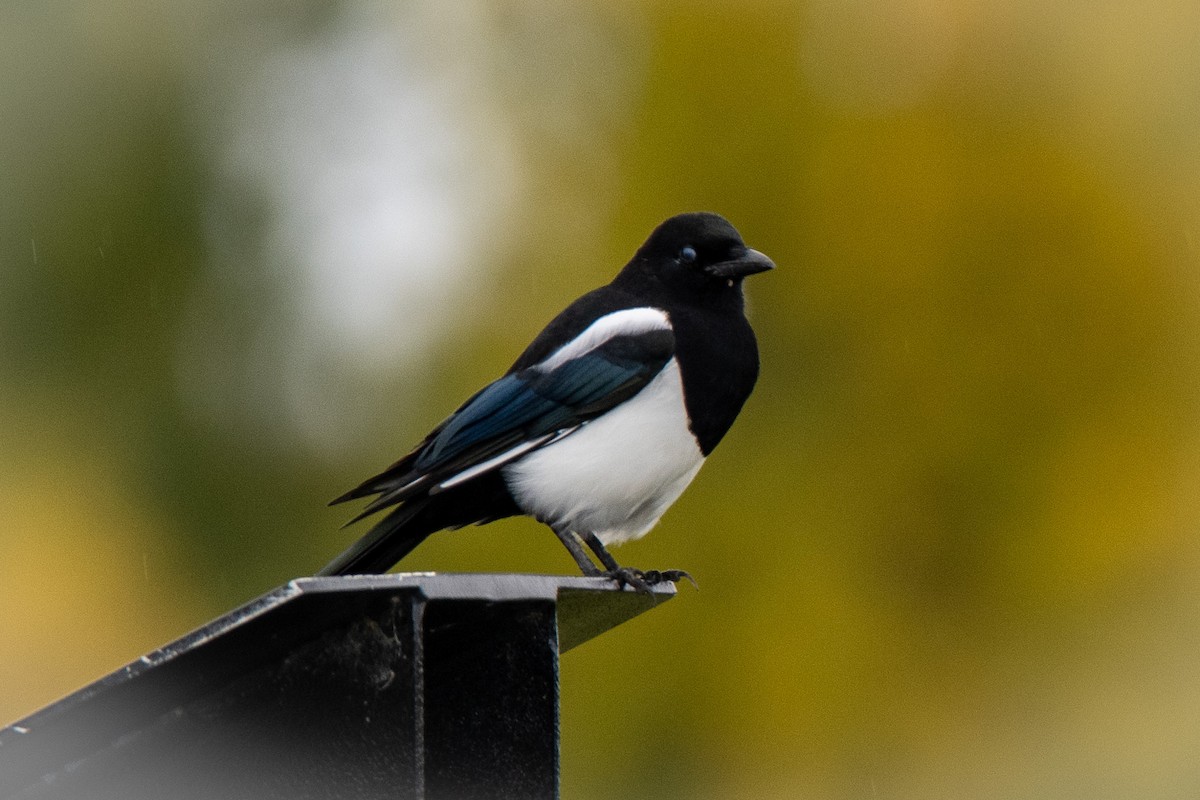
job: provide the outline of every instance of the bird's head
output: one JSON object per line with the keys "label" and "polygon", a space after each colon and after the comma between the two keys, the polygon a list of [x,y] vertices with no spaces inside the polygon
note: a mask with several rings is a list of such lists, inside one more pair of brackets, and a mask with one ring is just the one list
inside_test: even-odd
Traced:
{"label": "bird's head", "polygon": [[641,285],[658,284],[680,300],[730,296],[741,297],[741,282],[746,276],[773,269],[775,265],[768,256],[746,246],[738,232],[727,220],[715,213],[684,213],[670,218],[656,228],[623,271],[621,277]]}

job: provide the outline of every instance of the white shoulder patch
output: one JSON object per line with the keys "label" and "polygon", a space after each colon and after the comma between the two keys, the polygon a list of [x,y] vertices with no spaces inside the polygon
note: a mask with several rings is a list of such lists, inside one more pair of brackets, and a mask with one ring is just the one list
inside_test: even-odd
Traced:
{"label": "white shoulder patch", "polygon": [[564,345],[536,366],[543,370],[552,370],[571,360],[589,352],[618,336],[634,335],[654,330],[672,330],[666,311],[651,307],[640,307],[613,312],[599,318],[574,339]]}

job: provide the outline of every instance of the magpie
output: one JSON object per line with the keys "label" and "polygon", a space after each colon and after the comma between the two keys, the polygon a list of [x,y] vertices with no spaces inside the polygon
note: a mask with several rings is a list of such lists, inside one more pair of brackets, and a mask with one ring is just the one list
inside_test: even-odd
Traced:
{"label": "magpie", "polygon": [[[388,508],[392,510],[318,575],[384,573],[432,533],[524,514],[549,526],[587,576],[602,575],[645,592],[650,584],[690,576],[679,570],[643,571],[620,566],[605,547],[643,537],[685,489],[736,418],[757,380],[759,361],[755,336],[744,313],[743,278],[775,267],[767,256],[746,246],[734,226],[712,212],[675,215],[658,226],[611,283],[581,296],[550,322],[501,377],[472,396],[399,461],[329,503],[374,497],[347,525]],[[596,566],[582,546],[590,549],[605,569]]]}

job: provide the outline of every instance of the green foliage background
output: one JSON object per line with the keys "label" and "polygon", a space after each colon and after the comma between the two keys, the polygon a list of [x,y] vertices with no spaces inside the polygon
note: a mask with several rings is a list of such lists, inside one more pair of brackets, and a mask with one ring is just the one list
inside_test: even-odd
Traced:
{"label": "green foliage background", "polygon": [[[55,3],[10,1],[0,14],[0,722],[17,718],[250,598],[316,568],[353,537],[323,502],[394,458],[479,384],[497,375],[559,306],[609,277],[660,219],[682,210],[719,210],[780,267],[749,287],[764,369],[756,396],[694,485],[651,536],[619,551],[627,564],[689,568],[703,587],[563,659],[563,796],[829,798],[1193,798],[1200,790],[1200,427],[1200,255],[1200,6],[1168,0],[1077,2],[910,0],[385,3],[177,2],[167,0]],[[382,278],[347,266],[315,291],[302,246],[288,231],[324,230],[339,208],[313,203],[297,230],[278,223],[312,174],[332,174],[369,215],[374,171],[337,173],[346,140],[411,160],[422,181],[391,217],[399,227],[393,321],[429,317],[401,338],[368,319],[350,335],[319,301]],[[522,519],[436,537],[404,563],[410,569],[571,572],[571,561],[544,529]],[[395,126],[353,113],[375,63],[416,95],[383,93],[382,110],[408,114]],[[414,95],[449,122],[430,134]],[[436,285],[414,306],[404,287]],[[308,113],[329,129],[309,136]]]}

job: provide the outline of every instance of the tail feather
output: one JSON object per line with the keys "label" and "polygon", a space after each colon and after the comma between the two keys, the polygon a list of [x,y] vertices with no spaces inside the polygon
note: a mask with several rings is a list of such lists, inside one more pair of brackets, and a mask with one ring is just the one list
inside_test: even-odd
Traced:
{"label": "tail feather", "polygon": [[412,465],[419,451],[418,448],[390,466],[382,472],[364,481],[359,485],[330,501],[327,505],[332,506],[355,499],[387,492],[410,483],[421,476],[412,470]]}
{"label": "tail feather", "polygon": [[381,492],[362,511],[345,523],[343,527],[349,526],[385,508],[399,504],[424,490],[429,482],[427,476],[422,476],[406,483],[400,483],[393,487],[387,487],[375,490]]}
{"label": "tail feather", "polygon": [[433,498],[425,497],[412,500],[390,512],[349,548],[315,574],[319,576],[329,576],[353,574],[378,574],[386,572],[396,563],[406,556],[431,534],[442,527],[430,519],[429,508]]}
{"label": "tail feather", "polygon": [[[415,495],[405,486],[402,492],[385,495],[391,503],[398,503],[362,537],[318,572],[318,576],[385,573],[429,536],[438,531],[483,523],[521,513],[498,472],[488,472],[452,489],[433,495],[416,491]],[[370,513],[381,508],[377,501],[364,513]]]}

